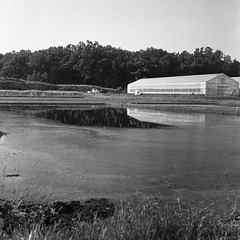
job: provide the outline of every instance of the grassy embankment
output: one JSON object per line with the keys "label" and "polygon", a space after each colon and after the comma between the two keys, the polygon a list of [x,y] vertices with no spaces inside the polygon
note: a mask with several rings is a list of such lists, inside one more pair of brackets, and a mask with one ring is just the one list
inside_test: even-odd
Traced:
{"label": "grassy embankment", "polygon": [[88,85],[57,85],[41,82],[30,81],[19,79],[10,78],[4,77],[0,77],[0,97],[65,97],[72,98],[77,97],[82,97],[82,92],[90,91],[94,88],[100,91],[105,92],[114,92],[117,90],[108,88],[103,88],[98,86]]}
{"label": "grassy embankment", "polygon": [[[89,213],[93,213],[91,218],[83,219],[84,215],[82,211],[72,214],[64,214],[65,207],[56,208],[56,204],[47,208],[46,204],[34,209],[34,205],[23,208],[21,202],[15,205],[11,211],[10,218],[6,221],[11,224],[0,234],[1,239],[28,239],[28,240],[69,239],[146,239],[239,239],[240,235],[239,214],[236,210],[236,205],[231,205],[231,201],[228,201],[224,211],[219,209],[219,206],[215,204],[202,204],[196,205],[193,203],[179,199],[171,200],[164,199],[160,196],[156,196],[143,199],[133,198],[128,201],[121,201],[115,209],[115,214],[103,215],[104,210],[95,208]],[[105,213],[108,211],[109,207],[105,209]],[[51,216],[50,220],[47,216]],[[35,210],[38,209],[38,214]],[[62,212],[62,215],[58,214]]]}

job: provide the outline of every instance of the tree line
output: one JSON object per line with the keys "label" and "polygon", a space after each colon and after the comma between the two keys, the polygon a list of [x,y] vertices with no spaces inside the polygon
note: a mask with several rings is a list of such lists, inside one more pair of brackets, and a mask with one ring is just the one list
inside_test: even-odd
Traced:
{"label": "tree line", "polygon": [[170,53],[162,49],[148,48],[146,50],[132,51],[124,50],[120,48],[116,48],[109,45],[103,46],[96,42],[87,41],[86,43],[80,42],[76,45],[69,44],[65,47],[60,46],[32,52],[29,50],[14,51],[4,54],[0,54],[0,77],[9,77],[34,81],[38,81],[56,84],[81,84],[96,85],[104,87],[115,88],[119,87],[126,88],[127,84],[141,78],[158,77],[199,74],[224,73],[229,76],[240,76],[240,62],[235,59],[233,61],[230,56],[225,54],[220,50],[213,51],[210,47],[197,48],[192,54],[186,51],[179,53]]}

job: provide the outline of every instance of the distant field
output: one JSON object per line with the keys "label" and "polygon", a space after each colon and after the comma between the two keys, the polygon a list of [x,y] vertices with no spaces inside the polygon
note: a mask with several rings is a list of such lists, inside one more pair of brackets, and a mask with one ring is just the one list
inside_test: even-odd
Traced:
{"label": "distant field", "polygon": [[0,97],[50,97],[69,98],[76,98],[82,97],[82,94],[80,92],[74,91],[56,91],[50,90],[46,91],[36,90],[0,90]]}
{"label": "distant field", "polygon": [[[240,97],[236,98],[207,98],[203,96],[193,95],[144,95],[138,96],[121,93],[118,93],[116,89],[104,88],[98,86],[88,85],[57,85],[40,82],[29,81],[18,79],[0,77],[0,106],[15,105],[69,105],[76,106],[86,104],[102,104],[120,107],[127,107],[148,108],[165,111],[182,112],[193,112],[210,113],[223,114],[240,115]],[[100,93],[92,93],[88,94],[87,92],[92,90],[93,88],[97,89]]]}
{"label": "distant field", "polygon": [[195,96],[186,96],[182,95],[178,96],[160,95],[145,95],[139,96],[124,94],[101,93],[95,94],[79,93],[75,95],[73,92],[60,92],[50,91],[46,94],[47,91],[39,92],[30,91],[30,95],[14,96],[10,97],[4,96],[0,97],[0,107],[17,106],[36,106],[40,107],[45,106],[58,106],[79,107],[83,105],[106,105],[114,107],[119,107],[144,108],[153,109],[161,111],[180,112],[210,113],[217,114],[236,115],[240,115],[240,99],[220,99]]}
{"label": "distant field", "polygon": [[0,77],[0,89],[5,90],[22,90],[20,91],[29,90],[33,90],[50,91],[48,90],[57,91],[72,91],[85,92],[90,91],[94,88],[98,89],[99,91],[106,92],[115,92],[116,90],[117,89],[98,87],[100,86],[88,85],[64,85],[62,84],[58,85],[46,83],[45,82],[29,81],[21,79],[10,78],[6,77]]}

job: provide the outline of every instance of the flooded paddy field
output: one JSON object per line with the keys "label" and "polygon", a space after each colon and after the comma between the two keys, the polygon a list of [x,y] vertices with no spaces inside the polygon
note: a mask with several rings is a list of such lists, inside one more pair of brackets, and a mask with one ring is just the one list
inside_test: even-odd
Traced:
{"label": "flooded paddy field", "polygon": [[169,195],[174,194],[179,196],[187,192],[196,193],[227,191],[238,191],[240,184],[240,164],[239,160],[240,152],[240,117],[209,114],[187,114],[156,111],[148,109],[128,108],[116,108],[93,105],[89,106],[85,106],[72,109],[68,107],[56,107],[33,110],[35,108],[16,108],[0,110],[0,185],[1,196],[8,198],[23,196],[37,198],[44,196],[60,200],[87,199],[91,197],[104,197],[114,199],[122,198],[134,195],[141,196],[147,196],[156,194]]}

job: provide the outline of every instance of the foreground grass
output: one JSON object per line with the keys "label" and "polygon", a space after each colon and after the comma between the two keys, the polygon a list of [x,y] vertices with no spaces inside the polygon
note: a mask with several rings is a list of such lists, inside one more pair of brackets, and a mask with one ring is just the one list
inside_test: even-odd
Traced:
{"label": "foreground grass", "polygon": [[205,206],[193,206],[190,202],[178,200],[168,201],[164,200],[159,197],[151,197],[146,199],[134,198],[128,201],[123,201],[117,205],[114,216],[104,219],[95,218],[93,221],[83,221],[77,220],[72,222],[67,228],[61,227],[57,224],[48,227],[40,222],[36,222],[31,225],[29,229],[25,227],[17,229],[9,236],[5,232],[1,232],[0,239],[15,239],[19,240],[25,239],[29,240],[72,239],[240,239],[240,224],[238,221],[239,213],[233,208],[219,210],[212,204]]}

